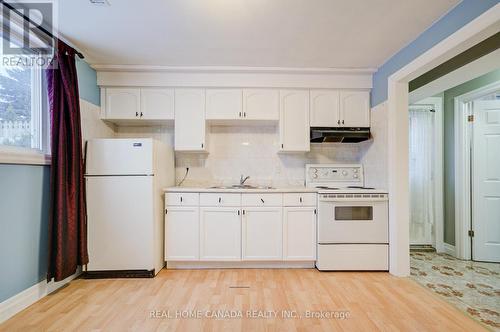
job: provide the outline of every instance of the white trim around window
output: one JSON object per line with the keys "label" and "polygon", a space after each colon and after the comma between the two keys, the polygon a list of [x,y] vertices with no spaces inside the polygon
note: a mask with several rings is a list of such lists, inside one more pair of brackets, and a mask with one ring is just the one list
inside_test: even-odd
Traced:
{"label": "white trim around window", "polygon": [[0,164],[10,164],[45,165],[51,165],[51,156],[42,152],[38,150],[33,150],[22,148],[13,147],[5,146],[0,146]]}

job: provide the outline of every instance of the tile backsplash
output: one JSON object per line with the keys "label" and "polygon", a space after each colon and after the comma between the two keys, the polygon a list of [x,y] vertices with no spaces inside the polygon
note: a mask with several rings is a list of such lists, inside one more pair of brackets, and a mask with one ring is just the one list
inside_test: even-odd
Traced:
{"label": "tile backsplash", "polygon": [[[177,184],[183,177],[188,166],[189,173],[182,186],[197,186],[228,185],[238,183],[241,175],[250,176],[248,184],[280,187],[304,185],[305,175],[305,163],[363,163],[365,167],[365,178],[366,185],[387,188],[387,133],[386,107],[379,107],[372,111],[372,133],[375,140],[357,144],[335,144],[311,145],[311,151],[307,153],[278,153],[279,147],[279,135],[277,126],[207,126],[208,153],[176,153],[175,163]],[[173,127],[116,127],[116,137],[153,137],[163,141],[173,146]]]}

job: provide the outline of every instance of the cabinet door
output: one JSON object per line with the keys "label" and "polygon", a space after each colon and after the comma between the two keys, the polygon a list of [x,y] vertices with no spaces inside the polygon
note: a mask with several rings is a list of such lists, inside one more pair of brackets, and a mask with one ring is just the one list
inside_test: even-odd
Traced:
{"label": "cabinet door", "polygon": [[279,90],[273,89],[243,89],[243,116],[245,119],[256,120],[279,120]]}
{"label": "cabinet door", "polygon": [[155,120],[174,120],[174,89],[158,88],[145,88],[141,90],[141,107],[142,119]]}
{"label": "cabinet door", "polygon": [[242,89],[206,89],[206,120],[231,120],[243,118],[242,105]]}
{"label": "cabinet door", "polygon": [[207,207],[205,208],[200,208],[200,259],[207,261],[237,261],[241,260],[241,218],[239,208],[229,208]]}
{"label": "cabinet door", "polygon": [[280,90],[280,150],[293,152],[310,151],[309,112],[309,90]]}
{"label": "cabinet door", "polygon": [[370,116],[369,91],[340,91],[340,107],[341,127],[370,127]]}
{"label": "cabinet door", "polygon": [[285,207],[283,220],[284,224],[283,228],[284,230],[283,242],[284,260],[316,260],[316,208],[312,207]]}
{"label": "cabinet door", "polygon": [[175,151],[206,151],[205,134],[205,89],[175,89]]}
{"label": "cabinet door", "polygon": [[114,120],[129,119],[140,119],[140,89],[136,88],[105,88],[106,100],[105,99],[106,114],[106,119]]}
{"label": "cabinet door", "polygon": [[282,207],[267,208],[263,207],[253,207],[251,208],[243,208],[242,221],[242,260],[255,260],[259,261],[272,260],[283,260],[282,245],[283,232],[282,213]]}
{"label": "cabinet door", "polygon": [[192,207],[166,206],[165,225],[165,261],[186,261],[199,260],[199,207]]}
{"label": "cabinet door", "polygon": [[340,126],[339,107],[339,91],[335,90],[310,90],[310,127],[336,127]]}

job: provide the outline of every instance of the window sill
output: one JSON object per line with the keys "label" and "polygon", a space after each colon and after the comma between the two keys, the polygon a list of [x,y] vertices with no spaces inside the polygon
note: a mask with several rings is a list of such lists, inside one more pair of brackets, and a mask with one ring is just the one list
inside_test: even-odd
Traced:
{"label": "window sill", "polygon": [[51,157],[50,155],[35,151],[27,151],[23,149],[6,147],[0,147],[0,164],[9,164],[32,165],[51,165]]}

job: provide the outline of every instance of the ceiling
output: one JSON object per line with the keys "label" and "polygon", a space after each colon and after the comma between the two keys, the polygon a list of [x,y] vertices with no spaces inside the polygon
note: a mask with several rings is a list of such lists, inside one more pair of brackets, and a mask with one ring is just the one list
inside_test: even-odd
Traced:
{"label": "ceiling", "polygon": [[58,28],[62,35],[84,53],[88,62],[92,64],[188,66],[308,67],[317,68],[376,68],[411,41],[460,1],[458,0],[150,0],[145,1],[127,0],[109,0],[110,6],[93,6],[89,0],[59,1],[59,16]]}

